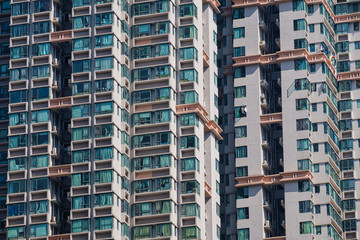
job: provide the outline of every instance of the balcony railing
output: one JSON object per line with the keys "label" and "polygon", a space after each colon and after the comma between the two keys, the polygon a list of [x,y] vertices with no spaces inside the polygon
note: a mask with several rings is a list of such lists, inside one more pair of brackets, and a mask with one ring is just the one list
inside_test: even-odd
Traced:
{"label": "balcony railing", "polygon": [[280,112],[278,113],[264,114],[260,116],[260,124],[275,124],[280,123],[278,124],[282,123],[282,112]]}
{"label": "balcony railing", "polygon": [[67,42],[72,41],[72,30],[66,30],[64,31],[60,31],[51,33],[51,37],[50,41],[53,42]]}
{"label": "balcony railing", "polygon": [[71,96],[67,97],[65,97],[50,99],[50,103],[49,105],[51,109],[55,109],[68,108],[72,106],[71,101]]}
{"label": "balcony railing", "polygon": [[69,164],[67,165],[63,165],[53,166],[49,167],[49,176],[51,177],[55,177],[70,176],[71,172],[71,165]]}

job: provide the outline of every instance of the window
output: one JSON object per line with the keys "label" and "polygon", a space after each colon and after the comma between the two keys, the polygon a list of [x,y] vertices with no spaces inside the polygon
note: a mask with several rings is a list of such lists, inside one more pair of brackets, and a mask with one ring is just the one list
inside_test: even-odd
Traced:
{"label": "window", "polygon": [[95,184],[104,183],[108,183],[113,181],[113,170],[104,170],[102,171],[96,171],[94,175],[95,177],[95,181],[94,179]]}
{"label": "window", "polygon": [[[193,25],[188,26],[180,27],[179,32],[180,39],[193,38],[197,39],[198,37],[198,33],[197,28]],[[215,35],[216,37],[216,34],[214,31]]]}
{"label": "window", "polygon": [[237,147],[236,150],[236,158],[246,158],[248,157],[247,150],[247,146],[240,146],[242,147]]}
{"label": "window", "polygon": [[238,127],[235,127],[235,138],[242,138],[247,137],[247,126],[242,126]]}
{"label": "window", "polygon": [[313,234],[314,230],[314,224],[311,222],[300,222],[300,234]]}
{"label": "window", "polygon": [[246,75],[246,70],[245,66],[241,66],[243,67],[239,67],[235,68],[234,73],[234,78],[244,78]]}
{"label": "window", "polygon": [[27,91],[26,90],[22,90],[20,91],[11,91],[10,94],[10,103],[15,103],[26,102],[27,100],[27,93],[26,95]]}
{"label": "window", "polygon": [[308,159],[302,159],[304,160],[300,160],[296,161],[298,162],[298,170],[308,170],[312,171],[312,162]]}
{"label": "window", "polygon": [[82,128],[73,128],[72,131],[72,140],[75,141],[89,139],[90,137],[90,128],[88,127],[84,127]]}
{"label": "window", "polygon": [[26,45],[22,46],[16,47],[11,48],[11,59],[15,59],[24,58],[28,57],[28,46]]}
{"label": "window", "polygon": [[14,69],[10,70],[10,81],[27,80],[28,78],[28,68],[20,68],[18,69]]}
{"label": "window", "polygon": [[36,237],[47,236],[48,234],[48,224],[39,224],[35,225],[31,225],[30,228],[30,237]]}
{"label": "window", "polygon": [[90,60],[81,60],[79,61],[74,61],[72,62],[73,66],[73,73],[83,72],[87,72],[90,71]]}
{"label": "window", "polygon": [[9,139],[9,148],[13,148],[24,147],[27,145],[27,136],[25,135],[19,135],[17,136],[10,136]]}
{"label": "window", "polygon": [[8,167],[9,171],[26,170],[26,158],[15,158],[13,159],[8,159],[9,163]]}
{"label": "window", "polygon": [[[29,26],[27,24],[24,24],[20,25],[15,25],[11,27],[11,37],[16,37],[27,36],[28,34],[28,30]],[[9,29],[4,26],[4,23],[2,23],[1,28],[1,33],[3,34],[7,34]]]}
{"label": "window", "polygon": [[299,204],[299,213],[313,212],[313,203],[309,200],[305,201],[300,201]]}
{"label": "window", "polygon": [[181,159],[181,171],[192,171],[194,170],[199,171],[199,160],[196,158],[190,158],[186,159]]}
{"label": "window", "polygon": [[304,99],[296,99],[296,111],[305,110],[310,110],[310,103],[308,99],[306,98]]}
{"label": "window", "polygon": [[348,139],[346,140],[341,140],[340,143],[340,150],[343,151],[348,151],[353,150],[353,141],[352,139]]}
{"label": "window", "polygon": [[246,38],[245,37],[245,27],[242,27],[238,28],[234,28],[234,39]]}
{"label": "window", "polygon": [[[24,15],[29,13],[29,3],[27,2],[23,2],[25,3],[12,4],[11,9],[11,15],[13,16]],[[9,9],[7,10],[10,10],[10,6],[9,4]],[[4,3],[6,2],[2,2],[2,4]]]}
{"label": "window", "polygon": [[78,17],[74,17],[73,20],[73,29],[77,29],[90,27],[91,23],[90,18],[90,16],[80,16]]}
{"label": "window", "polygon": [[198,204],[194,203],[190,204],[182,204],[181,207],[181,216],[184,217],[189,217],[196,216],[200,218],[200,206]]}
{"label": "window", "polygon": [[194,91],[188,91],[186,92],[180,92],[180,104],[197,103],[198,101],[198,93]]}
{"label": "window", "polygon": [[245,17],[244,10],[244,8],[234,8],[233,11],[233,19],[241,19]]}
{"label": "window", "polygon": [[7,64],[2,64],[4,65],[0,65],[0,77],[4,77],[9,76],[9,65]]}
{"label": "window", "polygon": [[2,13],[6,13],[10,12],[11,8],[10,3],[10,1],[5,1],[1,2],[0,8],[0,12]]}
{"label": "window", "polygon": [[343,191],[348,191],[355,190],[355,181],[354,179],[350,179],[348,180],[342,180],[341,183],[341,187]]}
{"label": "window", "polygon": [[345,159],[347,160],[342,160],[340,163],[342,172],[343,171],[347,171],[354,170],[354,160],[352,159]]}
{"label": "window", "polygon": [[297,151],[306,151],[306,150],[310,151],[311,149],[311,143],[309,139],[300,139],[302,140],[297,140]]}
{"label": "window", "polygon": [[296,122],[296,129],[297,131],[310,130],[311,128],[311,124],[310,120],[306,118],[307,119],[297,119]]}
{"label": "window", "polygon": [[305,9],[305,1],[303,0],[294,0],[292,1],[293,7],[293,11],[304,11]]}
{"label": "window", "polygon": [[31,179],[31,191],[35,191],[44,190],[48,188],[48,178],[38,178],[36,179]]}
{"label": "window", "polygon": [[239,87],[235,87],[235,98],[239,98],[246,97],[246,86],[241,86]]}
{"label": "window", "polygon": [[[73,51],[78,51],[83,50],[90,49],[90,38],[79,38],[77,39],[73,39]],[[103,36],[107,36],[108,35],[104,35],[102,36],[97,36],[96,39],[96,45],[98,42],[98,38],[100,38],[100,40]],[[98,47],[97,44],[96,47]],[[111,34],[110,36],[112,36]]]}
{"label": "window", "polygon": [[308,47],[308,43],[306,39],[295,39],[294,42],[294,49],[307,49]]}
{"label": "window", "polygon": [[194,226],[195,227],[183,227],[181,228],[182,238],[183,240],[192,239],[200,239],[201,237],[200,229],[199,228]]}
{"label": "window", "polygon": [[82,173],[72,174],[72,186],[75,186],[88,185],[90,181],[90,174],[89,172],[86,172]]}
{"label": "window", "polygon": [[293,30],[296,31],[303,30],[307,30],[307,23],[305,19],[296,19],[298,20],[293,20]]}
{"label": "window", "polygon": [[30,205],[30,213],[32,214],[45,213],[49,211],[49,202],[47,201],[34,201],[36,202],[31,202]]}
{"label": "window", "polygon": [[237,240],[250,240],[250,232],[249,228],[244,228],[246,229],[238,229],[238,236]]}
{"label": "window", "polygon": [[37,13],[41,12],[50,11],[51,9],[52,3],[51,5],[51,0],[37,0],[39,1],[34,1],[34,12]]}
{"label": "window", "polygon": [[35,156],[32,156],[31,159],[31,166],[29,167],[33,168],[37,168],[48,167],[49,159],[49,155],[39,155]]}
{"label": "window", "polygon": [[197,19],[197,6],[196,8],[195,4],[187,4],[183,5],[180,5],[179,14],[180,17],[191,16],[195,16]]}
{"label": "window", "polygon": [[301,192],[308,192],[308,191],[312,192],[313,185],[312,185],[311,181],[307,180],[303,181],[298,181],[298,191]]}
{"label": "window", "polygon": [[95,17],[95,22],[96,26],[100,26],[109,25],[113,23],[113,13],[103,13],[101,14],[96,14]]}
{"label": "window", "polygon": [[315,212],[316,214],[320,214],[321,212],[321,205],[315,205]]}
{"label": "window", "polygon": [[32,89],[32,99],[33,101],[38,100],[48,99],[50,94],[50,89],[48,87],[44,87],[42,88],[38,88]]}
{"label": "window", "polygon": [[237,167],[236,170],[236,177],[244,177],[248,176],[248,167],[246,166],[242,167]]}
{"label": "window", "polygon": [[89,219],[83,219],[79,220],[73,220],[71,225],[72,227],[72,231],[73,233],[89,231]]}
{"label": "window", "polygon": [[85,162],[89,162],[90,158],[90,150],[79,150],[77,151],[73,151],[72,154],[72,163],[78,163]]}
{"label": "window", "polygon": [[196,114],[192,113],[193,114],[184,114],[180,116],[180,126],[195,126],[193,125],[198,126],[199,124],[199,118]]}
{"label": "window", "polygon": [[353,220],[344,220],[343,223],[343,229],[345,232],[352,231],[356,231],[357,229],[356,222],[357,220],[355,219]]}
{"label": "window", "polygon": [[306,70],[307,68],[307,66],[308,64],[306,59],[296,59],[298,60],[294,60],[294,69],[295,71],[302,70]]}
{"label": "window", "polygon": [[33,34],[38,34],[47,33],[51,31],[51,26],[50,21],[45,21],[43,22],[37,22],[33,23]]}
{"label": "window", "polygon": [[245,55],[245,46],[240,46],[242,47],[238,47],[234,48],[234,57],[246,56]]}
{"label": "window", "polygon": [[180,60],[189,60],[193,59],[197,61],[198,59],[198,52],[196,48],[194,47],[190,47],[188,48],[181,48],[180,51]]}
{"label": "window", "polygon": [[193,81],[197,83],[198,81],[198,72],[194,69],[188,69],[186,70],[181,70],[180,73],[180,81],[183,82],[189,82]]}
{"label": "window", "polygon": [[19,203],[17,204],[8,204],[7,207],[7,211],[8,215],[7,215],[8,217],[17,216],[21,216],[25,214],[25,203]]}
{"label": "window", "polygon": [[355,50],[356,50],[360,49],[360,41],[356,41],[354,42],[355,46]]}
{"label": "window", "polygon": [[91,93],[90,86],[90,82],[83,82],[79,83],[76,83],[72,84],[72,94],[73,96],[85,94],[89,94]]}
{"label": "window", "polygon": [[33,79],[46,77],[50,77],[50,65],[44,65],[42,66],[36,66],[32,67],[33,71],[32,77]]}
{"label": "window", "polygon": [[32,123],[36,123],[45,122],[49,121],[49,114],[50,116],[49,110],[41,110],[37,111],[33,111],[32,114]]}
{"label": "window", "polygon": [[105,58],[101,58],[95,59],[95,69],[96,71],[99,70],[112,69],[113,67],[114,58],[112,57],[103,57]]}
{"label": "window", "polygon": [[193,135],[194,136],[187,136],[181,137],[181,149],[194,148],[200,149],[199,148],[199,140],[197,136]]}

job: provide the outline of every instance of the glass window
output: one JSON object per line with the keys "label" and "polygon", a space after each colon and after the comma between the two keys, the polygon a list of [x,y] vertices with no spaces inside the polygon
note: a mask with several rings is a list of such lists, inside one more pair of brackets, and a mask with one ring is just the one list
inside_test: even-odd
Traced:
{"label": "glass window", "polygon": [[[73,6],[74,8],[77,7],[85,6],[90,5],[90,1],[88,0],[73,0]],[[112,2],[112,0],[110,1],[103,0],[105,1],[103,2]],[[97,0],[96,3],[97,5],[99,2],[99,0]]]}
{"label": "glass window", "polygon": [[48,167],[49,165],[49,155],[40,155],[36,156],[32,156],[31,159],[31,168],[37,168]]}
{"label": "glass window", "polygon": [[249,219],[249,208],[247,207],[243,208],[238,208],[237,211],[237,219],[240,220],[245,219]]}
{"label": "glass window", "polygon": [[89,219],[83,219],[79,220],[73,220],[71,225],[72,227],[72,231],[73,233],[89,231]]}
{"label": "glass window", "polygon": [[10,103],[15,103],[26,102],[27,100],[27,92],[26,90],[22,90],[20,91],[11,91],[10,94]]}
{"label": "glass window", "polygon": [[73,128],[72,131],[72,139],[73,141],[89,139],[90,137],[90,127],[85,127],[81,128]]}
{"label": "glass window", "polygon": [[32,89],[32,99],[33,101],[40,100],[49,99],[50,92],[50,88],[48,87],[45,87],[41,88],[36,88]]}
{"label": "glass window", "polygon": [[309,200],[305,201],[299,201],[299,213],[313,212],[313,203]]}
{"label": "glass window", "polygon": [[15,59],[24,58],[28,57],[28,46],[26,45],[22,46],[16,47],[11,48],[11,59]]}
{"label": "glass window", "polygon": [[314,224],[311,222],[300,222],[300,234],[313,234],[314,232]]}
{"label": "glass window", "polygon": [[240,147],[236,147],[236,158],[247,158],[248,156],[247,150],[247,146],[242,146]]}
{"label": "glass window", "polygon": [[112,102],[103,102],[101,103],[96,103],[95,106],[95,115],[99,115],[113,113],[113,107],[114,103]]}
{"label": "glass window", "polygon": [[237,28],[234,28],[234,39],[246,38],[245,37],[245,27],[241,27]]}
{"label": "glass window", "polygon": [[99,70],[112,69],[113,67],[114,58],[112,57],[103,57],[105,58],[101,58],[95,59],[95,70]]}
{"label": "glass window", "polygon": [[90,86],[90,82],[83,82],[79,83],[76,83],[72,84],[72,94],[73,96],[85,94],[90,94],[91,92]]}
{"label": "glass window", "polygon": [[190,158],[186,159],[181,159],[181,171],[192,171],[194,170],[199,171],[199,160],[196,158]]}
{"label": "glass window", "polygon": [[199,138],[197,136],[193,135],[194,136],[187,136],[181,137],[181,149],[194,148],[200,149],[199,148]]}
{"label": "glass window", "polygon": [[50,121],[49,120],[50,113],[49,110],[44,109],[46,110],[33,111],[32,114],[32,123],[37,123]]}
{"label": "glass window", "polygon": [[248,167],[246,166],[242,167],[237,167],[236,170],[236,177],[244,177],[248,176]]}
{"label": "glass window", "polygon": [[13,158],[15,159],[11,159],[7,160],[9,161],[8,167],[9,171],[15,171],[22,170],[26,170],[26,165],[27,161],[26,158]]}
{"label": "glass window", "polygon": [[74,61],[72,62],[73,66],[73,73],[83,72],[87,72],[90,71],[90,60],[81,60],[79,61]]}
{"label": "glass window", "polygon": [[33,23],[33,34],[38,34],[47,33],[51,31],[51,22],[49,21],[45,21],[43,22],[37,22]]}
{"label": "glass window", "polygon": [[34,1],[34,11],[35,13],[49,11],[51,10],[51,0],[36,0],[38,1]]}
{"label": "glass window", "polygon": [[25,203],[19,203],[17,204],[8,204],[7,207],[7,211],[8,215],[7,215],[8,217],[17,216],[21,216],[25,214]]}
{"label": "glass window", "polygon": [[90,18],[90,16],[80,16],[78,17],[74,17],[73,20],[73,29],[77,29],[90,27],[91,23]]}
{"label": "glass window", "polygon": [[191,16],[195,16],[197,19],[197,8],[195,4],[186,4],[184,5],[180,5],[179,15],[180,17]]}
{"label": "glass window", "polygon": [[33,71],[32,77],[33,79],[38,78],[46,77],[50,77],[50,65],[45,65],[41,66],[36,66],[32,67]]}
{"label": "glass window", "polygon": [[114,36],[111,34],[107,35],[96,36],[95,42],[95,46],[96,48],[109,47],[113,46],[114,40]]}
{"label": "glass window", "polygon": [[27,80],[28,78],[28,68],[20,68],[18,69],[14,69],[10,70],[10,81]]}
{"label": "glass window", "polygon": [[186,92],[180,92],[180,104],[197,103],[198,101],[198,93],[194,91],[188,91]]}
{"label": "glass window", "polygon": [[30,205],[30,214],[34,214],[45,213],[49,211],[49,202],[47,201],[34,201],[36,202],[31,202]]}
{"label": "glass window", "polygon": [[10,136],[9,139],[9,148],[14,148],[23,147],[27,146],[27,135],[20,135],[16,136]]}
{"label": "glass window", "polygon": [[247,126],[242,126],[238,127],[235,127],[235,138],[242,138],[247,137]]}
{"label": "glass window", "polygon": [[[24,24],[20,25],[15,25],[11,27],[11,37],[16,37],[27,36],[28,34],[28,30],[29,26],[27,24]],[[1,28],[1,33],[4,34],[8,33],[8,29],[4,23],[2,23]]]}
{"label": "glass window", "polygon": [[101,26],[108,25],[113,23],[113,13],[103,13],[101,14],[96,14],[95,17],[95,22],[96,26]]}
{"label": "glass window", "polygon": [[[76,39],[73,39],[73,51],[79,51],[81,50],[90,49],[90,44],[91,46],[90,39],[91,38],[80,38]],[[98,42],[97,39],[100,37],[96,37],[96,43]]]}
{"label": "glass window", "polygon": [[193,25],[188,26],[180,27],[179,31],[180,39],[190,38],[194,38],[197,39],[198,37],[198,33],[197,28]]}
{"label": "glass window", "polygon": [[197,61],[198,59],[198,52],[196,48],[194,47],[190,47],[188,48],[181,48],[180,51],[180,60],[189,60],[193,59]]}

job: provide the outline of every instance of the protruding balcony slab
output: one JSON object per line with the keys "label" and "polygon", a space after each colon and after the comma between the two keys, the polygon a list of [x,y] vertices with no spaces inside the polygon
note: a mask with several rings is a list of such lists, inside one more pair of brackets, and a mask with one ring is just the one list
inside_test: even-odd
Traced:
{"label": "protruding balcony slab", "polygon": [[260,124],[277,124],[277,123],[281,124],[282,122],[282,112],[280,112],[278,113],[264,114],[260,116]]}
{"label": "protruding balcony slab", "polygon": [[205,196],[207,198],[211,198],[212,194],[211,196],[211,187],[206,181],[204,182]]}
{"label": "protruding balcony slab", "polygon": [[65,234],[63,234],[48,236],[48,240],[70,240],[71,238],[71,234],[69,233]]}
{"label": "protruding balcony slab", "polygon": [[72,30],[67,30],[63,31],[60,31],[51,33],[51,36],[50,41],[55,43],[64,42],[68,42],[72,41]]}
{"label": "protruding balcony slab", "polygon": [[51,109],[57,109],[66,108],[70,108],[72,106],[71,101],[71,96],[67,97],[64,97],[52,99],[49,100],[50,104],[49,105]]}
{"label": "protruding balcony slab", "polygon": [[71,174],[71,164],[66,164],[68,165],[63,165],[53,166],[49,167],[49,176],[52,177],[57,177],[70,176]]}
{"label": "protruding balcony slab", "polygon": [[310,180],[314,179],[312,173],[308,170],[300,170],[302,171],[282,172],[278,174],[270,175],[259,175],[243,177],[238,177],[236,178],[237,182],[236,187],[256,186],[261,185],[272,185],[283,184],[287,182],[300,181],[306,180]]}

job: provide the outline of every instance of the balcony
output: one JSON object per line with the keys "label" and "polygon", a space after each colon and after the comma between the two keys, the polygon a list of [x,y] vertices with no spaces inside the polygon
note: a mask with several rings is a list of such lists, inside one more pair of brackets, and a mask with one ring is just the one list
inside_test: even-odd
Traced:
{"label": "balcony", "polygon": [[52,177],[57,177],[70,176],[71,174],[71,164],[67,164],[69,165],[61,165],[49,167],[49,176]]}
{"label": "balcony", "polygon": [[211,196],[211,187],[206,181],[204,182],[205,196],[207,198],[211,198],[212,194]]}
{"label": "balcony", "polygon": [[259,47],[264,51],[266,51],[264,52],[268,51],[267,44],[265,40],[261,40],[259,43]]}
{"label": "balcony", "polygon": [[209,57],[207,53],[206,54],[205,50],[203,50],[203,66],[205,67],[209,67],[210,66]]}
{"label": "balcony", "polygon": [[63,234],[48,236],[48,240],[70,240],[71,238],[71,234],[69,233],[65,234]]}
{"label": "balcony", "polygon": [[237,182],[236,187],[254,186],[258,186],[260,185],[264,186],[271,185],[276,185],[283,184],[289,182],[308,180],[312,180],[314,178],[313,177],[312,173],[308,170],[300,170],[302,171],[282,172],[278,174],[270,175],[261,175],[242,177],[238,177],[236,178]]}
{"label": "balcony", "polygon": [[265,30],[263,31],[268,31],[268,28],[266,23],[262,20],[261,21],[260,19],[259,24],[260,29]]}
{"label": "balcony", "polygon": [[264,114],[260,116],[260,124],[281,124],[282,122],[282,112],[278,113]]}
{"label": "balcony", "polygon": [[64,97],[52,99],[48,100],[50,101],[49,107],[50,105],[50,109],[56,109],[71,108],[72,104],[71,103],[71,96],[67,97]]}
{"label": "balcony", "polygon": [[72,40],[72,30],[67,30],[65,31],[60,31],[51,33],[50,42],[56,43],[65,42],[71,42]]}

